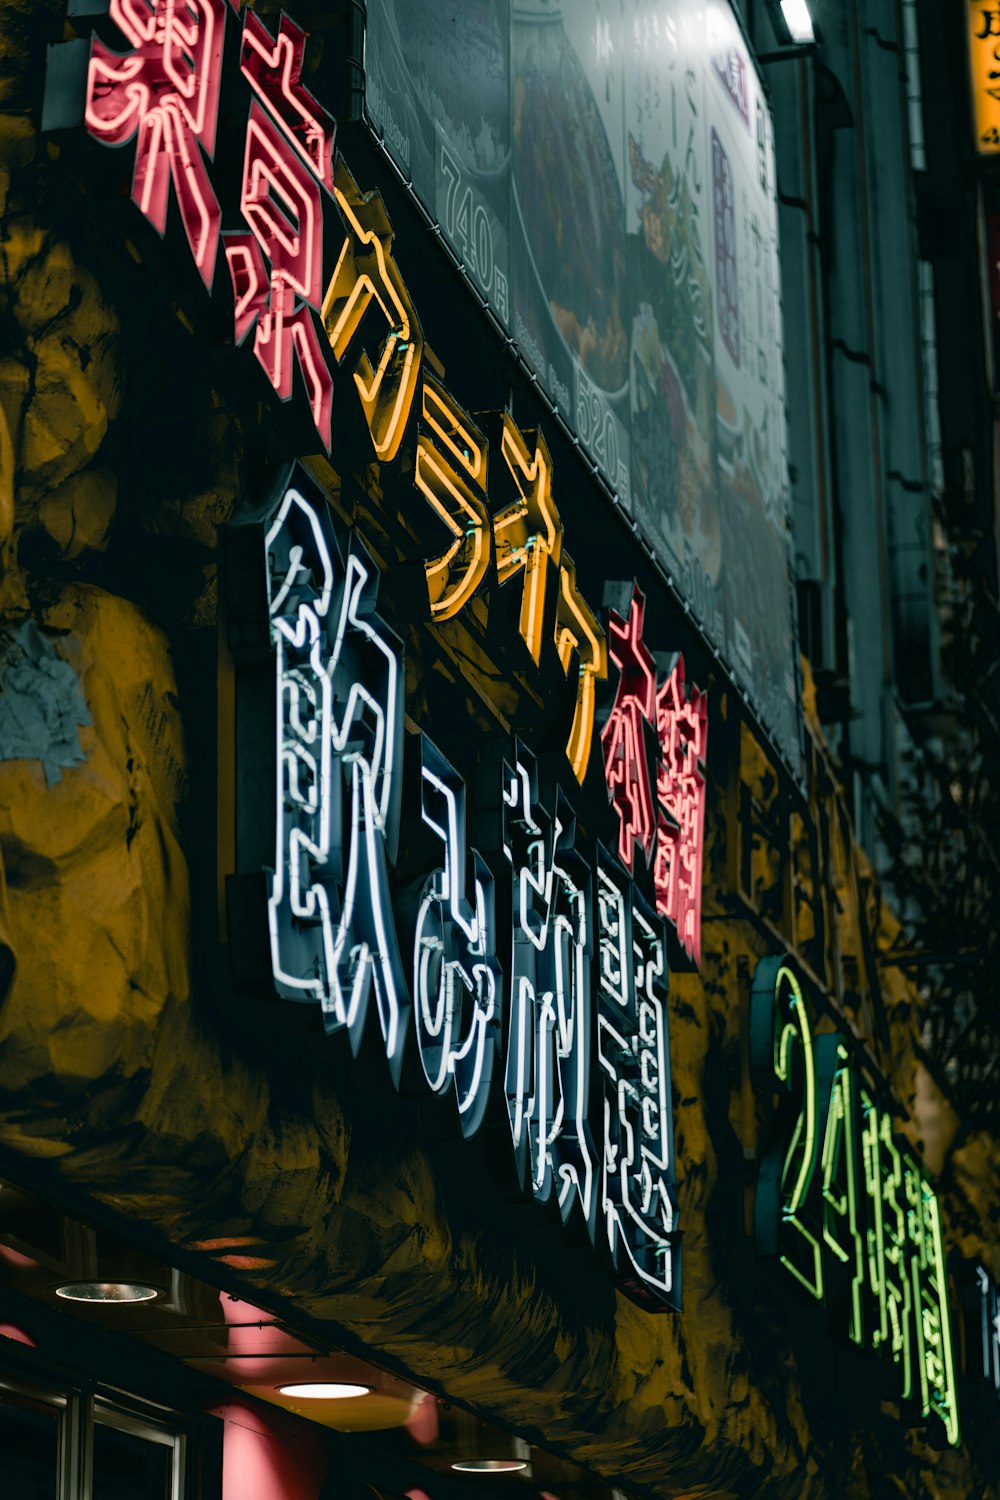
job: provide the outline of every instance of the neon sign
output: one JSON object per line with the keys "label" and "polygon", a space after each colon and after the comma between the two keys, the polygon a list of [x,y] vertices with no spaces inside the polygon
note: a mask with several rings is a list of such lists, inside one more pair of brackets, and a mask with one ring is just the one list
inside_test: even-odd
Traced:
{"label": "neon sign", "polygon": [[[684,659],[679,653],[672,660],[666,676],[658,685],[656,663],[642,639],[646,599],[634,585],[627,619],[611,610],[609,656],[619,672],[614,701],[601,734],[608,793],[619,820],[619,856],[628,870],[632,872],[636,845],[653,865],[657,910],[670,920],[688,957],[700,965],[700,927],[705,795],[704,765],[707,743],[707,695],[685,683]],[[654,778],[649,772],[646,725],[655,731],[658,753]]]}
{"label": "neon sign", "polygon": [[658,804],[657,844],[654,871],[657,908],[672,923],[688,956],[699,966],[701,958],[701,912],[705,801],[704,767],[707,745],[707,694],[685,683],[684,657],[677,653],[656,694],[656,725],[659,753],[656,781]]}
{"label": "neon sign", "polygon": [[[591,858],[577,845],[575,814],[564,792],[540,790],[535,759],[519,741],[496,772],[500,820],[493,867],[468,843],[465,781],[427,736],[419,734],[419,798],[403,792],[403,646],[376,613],[379,573],[362,547],[341,545],[326,499],[303,469],[296,465],[266,523],[253,523],[266,557],[267,614],[264,658],[274,673],[275,811],[273,867],[265,872],[269,980],[280,998],[319,1005],[327,1031],[345,1033],[356,1056],[367,1028],[378,1032],[394,1083],[399,1083],[410,1035],[428,1090],[453,1102],[462,1136],[473,1137],[501,1080],[514,1162],[525,1194],[579,1223],[609,1258],[624,1291],[651,1310],[680,1306],[678,1231],[672,1137],[665,930],[616,858],[598,847]],[[500,934],[494,880],[509,877],[511,926]],[[411,891],[412,922],[404,931],[390,894],[397,879]],[[603,1105],[603,1141],[592,1134]]]}
{"label": "neon sign", "polygon": [[493,879],[480,855],[472,853],[474,875],[472,901],[466,895],[465,784],[427,737],[422,737],[422,820],[443,845],[443,865],[425,884],[417,918],[414,943],[413,986],[416,1035],[422,1067],[429,1087],[440,1095],[453,1086],[463,1135],[472,1136],[481,1124],[491,1085],[495,1055],[498,1050],[502,977],[495,951],[496,931]]}
{"label": "neon sign", "polygon": [[[239,196],[239,210],[248,227],[221,235],[234,298],[234,339],[240,345],[254,332],[253,352],[280,400],[292,399],[295,367],[301,372],[315,429],[326,451],[330,452],[333,381],[329,359],[342,363],[369,306],[378,306],[388,327],[374,362],[362,347],[352,375],[377,456],[387,461],[396,456],[416,393],[423,344],[417,319],[391,255],[392,232],[379,194],[362,195],[340,159],[334,164],[335,122],[301,83],[306,33],[282,14],[276,38],[250,10],[244,11],[238,65],[251,93]],[[194,262],[207,289],[213,286],[223,211],[207,163],[214,155],[227,17],[242,6],[233,0],[111,0],[110,16],[134,50],[119,54],[93,36],[84,107],[86,130],[102,144],[120,148],[136,137],[132,200],[161,235],[165,233],[171,183]],[[335,207],[343,237],[332,275],[324,275],[323,241],[327,215]]]}
{"label": "neon sign", "polygon": [[[520,633],[535,668],[552,647],[566,678],[576,671],[577,690],[565,751],[577,782],[584,782],[592,746],[596,684],[608,675],[605,635],[579,587],[573,558],[563,549],[563,526],[552,494],[552,462],[542,434],[524,435],[505,412],[498,447],[517,499],[489,506],[486,493],[488,446],[477,426],[441,382],[424,372],[422,327],[392,253],[393,230],[379,193],[363,193],[334,147],[336,122],[302,83],[307,33],[282,14],[276,36],[236,0],[112,0],[111,16],[135,50],[118,54],[93,37],[85,107],[86,129],[105,145],[121,147],[138,134],[132,199],[161,235],[165,232],[169,187],[173,185],[190,249],[206,287],[212,288],[220,236],[232,291],[234,342],[249,347],[281,402],[293,400],[298,370],[316,434],[330,452],[335,368],[353,360],[351,380],[379,462],[399,459],[413,409],[420,413],[413,468],[414,486],[447,532],[444,548],[424,561],[430,619],[441,624],[459,615],[495,569],[500,588],[521,586]],[[214,152],[225,32],[230,9],[239,33],[239,69],[250,93],[237,207],[246,227],[220,232],[221,208],[207,162]],[[326,237],[340,244],[332,270],[323,263]]]}
{"label": "neon sign", "polygon": [[373,612],[379,574],[359,547],[343,562],[329,521],[294,487],[288,489],[266,536],[270,616],[277,671],[278,778],[275,858],[268,908],[275,984],[285,998],[319,1000],[327,1030],[346,1029],[355,1054],[360,1046],[372,990],[392,1076],[398,1081],[409,1004],[388,896],[387,857],[394,850],[398,829],[402,702],[401,649]]}
{"label": "neon sign", "polygon": [[171,183],[194,262],[207,288],[212,288],[222,214],[204,159],[214,154],[227,0],[111,0],[110,16],[133,47],[131,52],[120,54],[92,39],[85,109],[85,126],[94,138],[109,146],[119,147],[137,138],[131,198],[162,236],[165,230]]}
{"label": "neon sign", "polygon": [[679,1308],[680,1252],[676,1237],[678,1219],[673,1150],[667,1000],[667,961],[662,925],[625,878],[618,862],[599,852],[596,907],[599,951],[598,1055],[604,1078],[604,1207],[609,1242],[618,1276],[629,1282],[638,1301],[660,1299]]}
{"label": "neon sign", "polygon": [[628,620],[622,620],[614,611],[610,611],[610,658],[619,671],[615,700],[602,732],[606,778],[611,800],[620,822],[619,854],[627,870],[633,871],[635,843],[650,859],[655,833],[653,800],[645,747],[644,723],[654,724],[656,677],[654,658],[642,641],[645,599],[638,591],[633,591]]}
{"label": "neon sign", "polygon": [[808,1295],[827,1306],[854,1343],[883,1356],[895,1370],[900,1396],[941,1419],[949,1444],[960,1442],[952,1335],[938,1201],[918,1162],[894,1134],[892,1116],[864,1085],[844,1038],[835,1034],[816,1035],[809,999],[790,965],[780,958],[765,958],[757,965],[751,993],[751,1065],[756,1085],[766,1091],[780,1085],[779,1127],[760,1160],[755,1212],[755,1244],[762,1257],[776,1257]]}
{"label": "neon sign", "polygon": [[329,452],[333,385],[314,320],[322,299],[322,202],[319,184],[288,146],[287,138],[254,100],[247,128],[240,207],[251,232],[238,231],[225,235],[225,252],[235,297],[234,324],[236,342],[240,344],[255,327],[254,352],[277,395],[283,402],[291,399],[294,362],[298,361],[307,389],[313,420],[325,448]]}
{"label": "neon sign", "polygon": [[598,1165],[588,1123],[591,1023],[589,870],[575,850],[575,819],[560,791],[551,816],[540,807],[534,761],[519,744],[514,765],[503,767],[504,853],[513,870],[515,923],[511,967],[511,991],[506,1078],[506,1092],[514,1151],[522,1181],[530,1181],[532,1194],[543,1202],[555,1197],[564,1222],[577,1203],[592,1237],[597,1209]]}
{"label": "neon sign", "polygon": [[[526,1192],[602,1235],[626,1291],[649,1306],[679,1305],[666,1013],[665,933],[614,859],[600,856],[600,880],[575,844],[575,817],[562,791],[540,799],[532,756],[519,744],[502,773],[503,848],[513,890],[514,931],[498,942],[492,873],[480,854],[466,849],[465,783],[431,742],[421,737],[420,823],[439,863],[421,887],[409,957],[402,952],[390,895],[400,830],[403,648],[375,611],[379,572],[361,546],[339,544],[328,510],[304,474],[287,486],[266,530],[268,642],[275,669],[275,829],[266,900],[271,982],[280,997],[319,1005],[327,1031],[345,1031],[355,1054],[374,1013],[393,1080],[399,1082],[410,1027],[427,1087],[453,1099],[464,1136],[480,1128],[494,1079],[505,1003],[507,1007],[504,1089],[513,1149]],[[120,54],[92,38],[85,108],[86,129],[103,144],[120,148],[138,134],[132,199],[162,236],[172,185],[190,250],[205,287],[212,289],[220,242],[233,294],[233,341],[250,349],[276,395],[288,403],[301,383],[317,437],[330,452],[336,370],[346,368],[378,462],[397,463],[414,413],[413,487],[444,532],[443,545],[423,559],[430,624],[456,619],[490,579],[500,594],[519,591],[518,636],[537,670],[549,655],[576,688],[564,753],[577,783],[585,780],[593,744],[596,684],[607,676],[608,640],[580,587],[554,494],[552,461],[542,432],[522,432],[509,412],[501,413],[496,471],[508,494],[487,494],[489,443],[452,394],[424,368],[422,327],[393,255],[393,230],[378,192],[364,194],[335,150],[335,122],[303,84],[306,32],[282,15],[275,36],[236,0],[112,0],[111,17],[134,50]],[[237,27],[239,69],[248,97],[238,198],[242,226],[221,231],[222,210],[212,171],[226,27]],[[645,715],[667,746],[682,700],[658,700],[653,691]],[[610,930],[595,943],[595,911],[608,912],[611,885],[623,910],[616,958]],[[649,857],[657,826],[686,827],[663,795],[642,844]],[[591,1087],[604,1088],[604,1151],[591,1137]],[[591,1078],[594,1033],[600,1030],[600,1073]],[[634,990],[608,989],[614,967]],[[332,267],[323,260],[327,242],[340,246]]]}

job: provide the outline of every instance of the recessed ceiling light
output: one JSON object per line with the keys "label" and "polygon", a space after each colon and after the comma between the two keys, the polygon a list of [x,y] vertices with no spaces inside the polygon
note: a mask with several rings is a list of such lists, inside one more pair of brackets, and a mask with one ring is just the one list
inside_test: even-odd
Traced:
{"label": "recessed ceiling light", "polygon": [[527,1461],[514,1459],[476,1459],[452,1462],[452,1469],[464,1472],[485,1473],[505,1473],[523,1471],[528,1467]]}
{"label": "recessed ceiling light", "polygon": [[129,1282],[105,1281],[82,1281],[63,1284],[55,1288],[56,1295],[62,1299],[93,1303],[134,1303],[155,1300],[159,1295],[159,1289],[145,1284]]}
{"label": "recessed ceiling light", "polygon": [[275,1388],[283,1395],[308,1399],[344,1399],[371,1394],[372,1387],[360,1383],[328,1381],[313,1381],[284,1384]]}

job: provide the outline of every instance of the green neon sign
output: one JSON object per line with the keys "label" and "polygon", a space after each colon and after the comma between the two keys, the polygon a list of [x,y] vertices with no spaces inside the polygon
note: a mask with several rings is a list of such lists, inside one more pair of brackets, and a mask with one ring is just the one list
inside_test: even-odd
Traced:
{"label": "green neon sign", "polygon": [[824,1205],[823,1237],[826,1248],[849,1278],[850,1309],[848,1326],[850,1339],[859,1346],[865,1343],[864,1293],[866,1266],[865,1243],[860,1226],[858,1187],[859,1164],[858,1160],[857,1091],[847,1050],[839,1038],[835,1038],[836,1063],[822,1156],[822,1193]]}
{"label": "green neon sign", "polygon": [[782,959],[771,957],[759,962],[751,990],[750,1045],[754,1084],[779,1095],[776,1129],[760,1159],[755,1210],[755,1244],[759,1255],[778,1259],[804,1291],[837,1314],[842,1307],[847,1334],[855,1344],[888,1360],[896,1369],[901,1400],[918,1402],[925,1417],[934,1414],[943,1422],[949,1444],[960,1444],[952,1336],[938,1200],[909,1147],[895,1136],[892,1116],[864,1087],[845,1039],[837,1034],[815,1035],[810,1001],[792,968]]}

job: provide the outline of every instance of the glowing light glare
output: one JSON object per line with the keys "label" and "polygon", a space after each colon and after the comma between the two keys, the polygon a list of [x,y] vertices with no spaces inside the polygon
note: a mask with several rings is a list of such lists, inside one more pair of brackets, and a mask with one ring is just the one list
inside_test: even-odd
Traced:
{"label": "glowing light glare", "polygon": [[474,1460],[462,1460],[453,1462],[451,1468],[457,1471],[475,1473],[509,1473],[523,1471],[529,1467],[528,1460],[504,1459],[476,1459]]}
{"label": "glowing light glare", "polygon": [[62,1299],[80,1302],[106,1304],[138,1303],[154,1300],[159,1296],[159,1289],[145,1284],[114,1281],[82,1281],[63,1284],[55,1288],[55,1294]]}
{"label": "glowing light glare", "polygon": [[674,1247],[678,1224],[673,1148],[669,1042],[667,1023],[667,961],[662,923],[643,909],[620,865],[599,850],[596,915],[599,938],[598,1058],[604,1075],[604,1143],[603,1206],[611,1254],[622,1281],[641,1301],[666,1301],[679,1307],[679,1274]]}
{"label": "glowing light glare", "polygon": [[373,1389],[370,1385],[348,1382],[322,1381],[297,1382],[281,1385],[275,1388],[282,1394],[291,1397],[308,1400],[338,1400],[355,1398],[371,1394]]}
{"label": "glowing light glare", "polygon": [[812,43],[815,39],[814,28],[806,0],[780,0],[781,12],[793,42],[797,44]]}
{"label": "glowing light glare", "polygon": [[424,339],[413,306],[390,252],[394,233],[379,193],[363,194],[339,157],[335,169],[335,199],[348,231],[323,300],[322,319],[338,364],[343,360],[368,309],[373,305],[380,310],[388,328],[375,367],[363,349],[355,367],[354,379],[378,458],[387,462],[396,457],[416,391]]}

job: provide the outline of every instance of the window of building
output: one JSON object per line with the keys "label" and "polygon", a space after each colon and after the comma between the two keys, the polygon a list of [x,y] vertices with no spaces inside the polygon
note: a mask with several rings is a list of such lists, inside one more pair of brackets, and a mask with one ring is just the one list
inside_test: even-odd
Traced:
{"label": "window of building", "polygon": [[0,1378],[0,1453],[2,1460],[4,1491],[27,1500],[61,1500],[63,1491],[60,1482],[60,1460],[65,1449],[68,1405],[65,1397],[28,1385],[13,1388]]}
{"label": "window of building", "polygon": [[0,1373],[0,1453],[2,1457],[3,1493],[25,1500],[185,1500],[186,1436],[181,1417],[175,1422],[159,1410],[146,1409],[131,1401],[126,1405],[108,1395],[58,1389]]}

